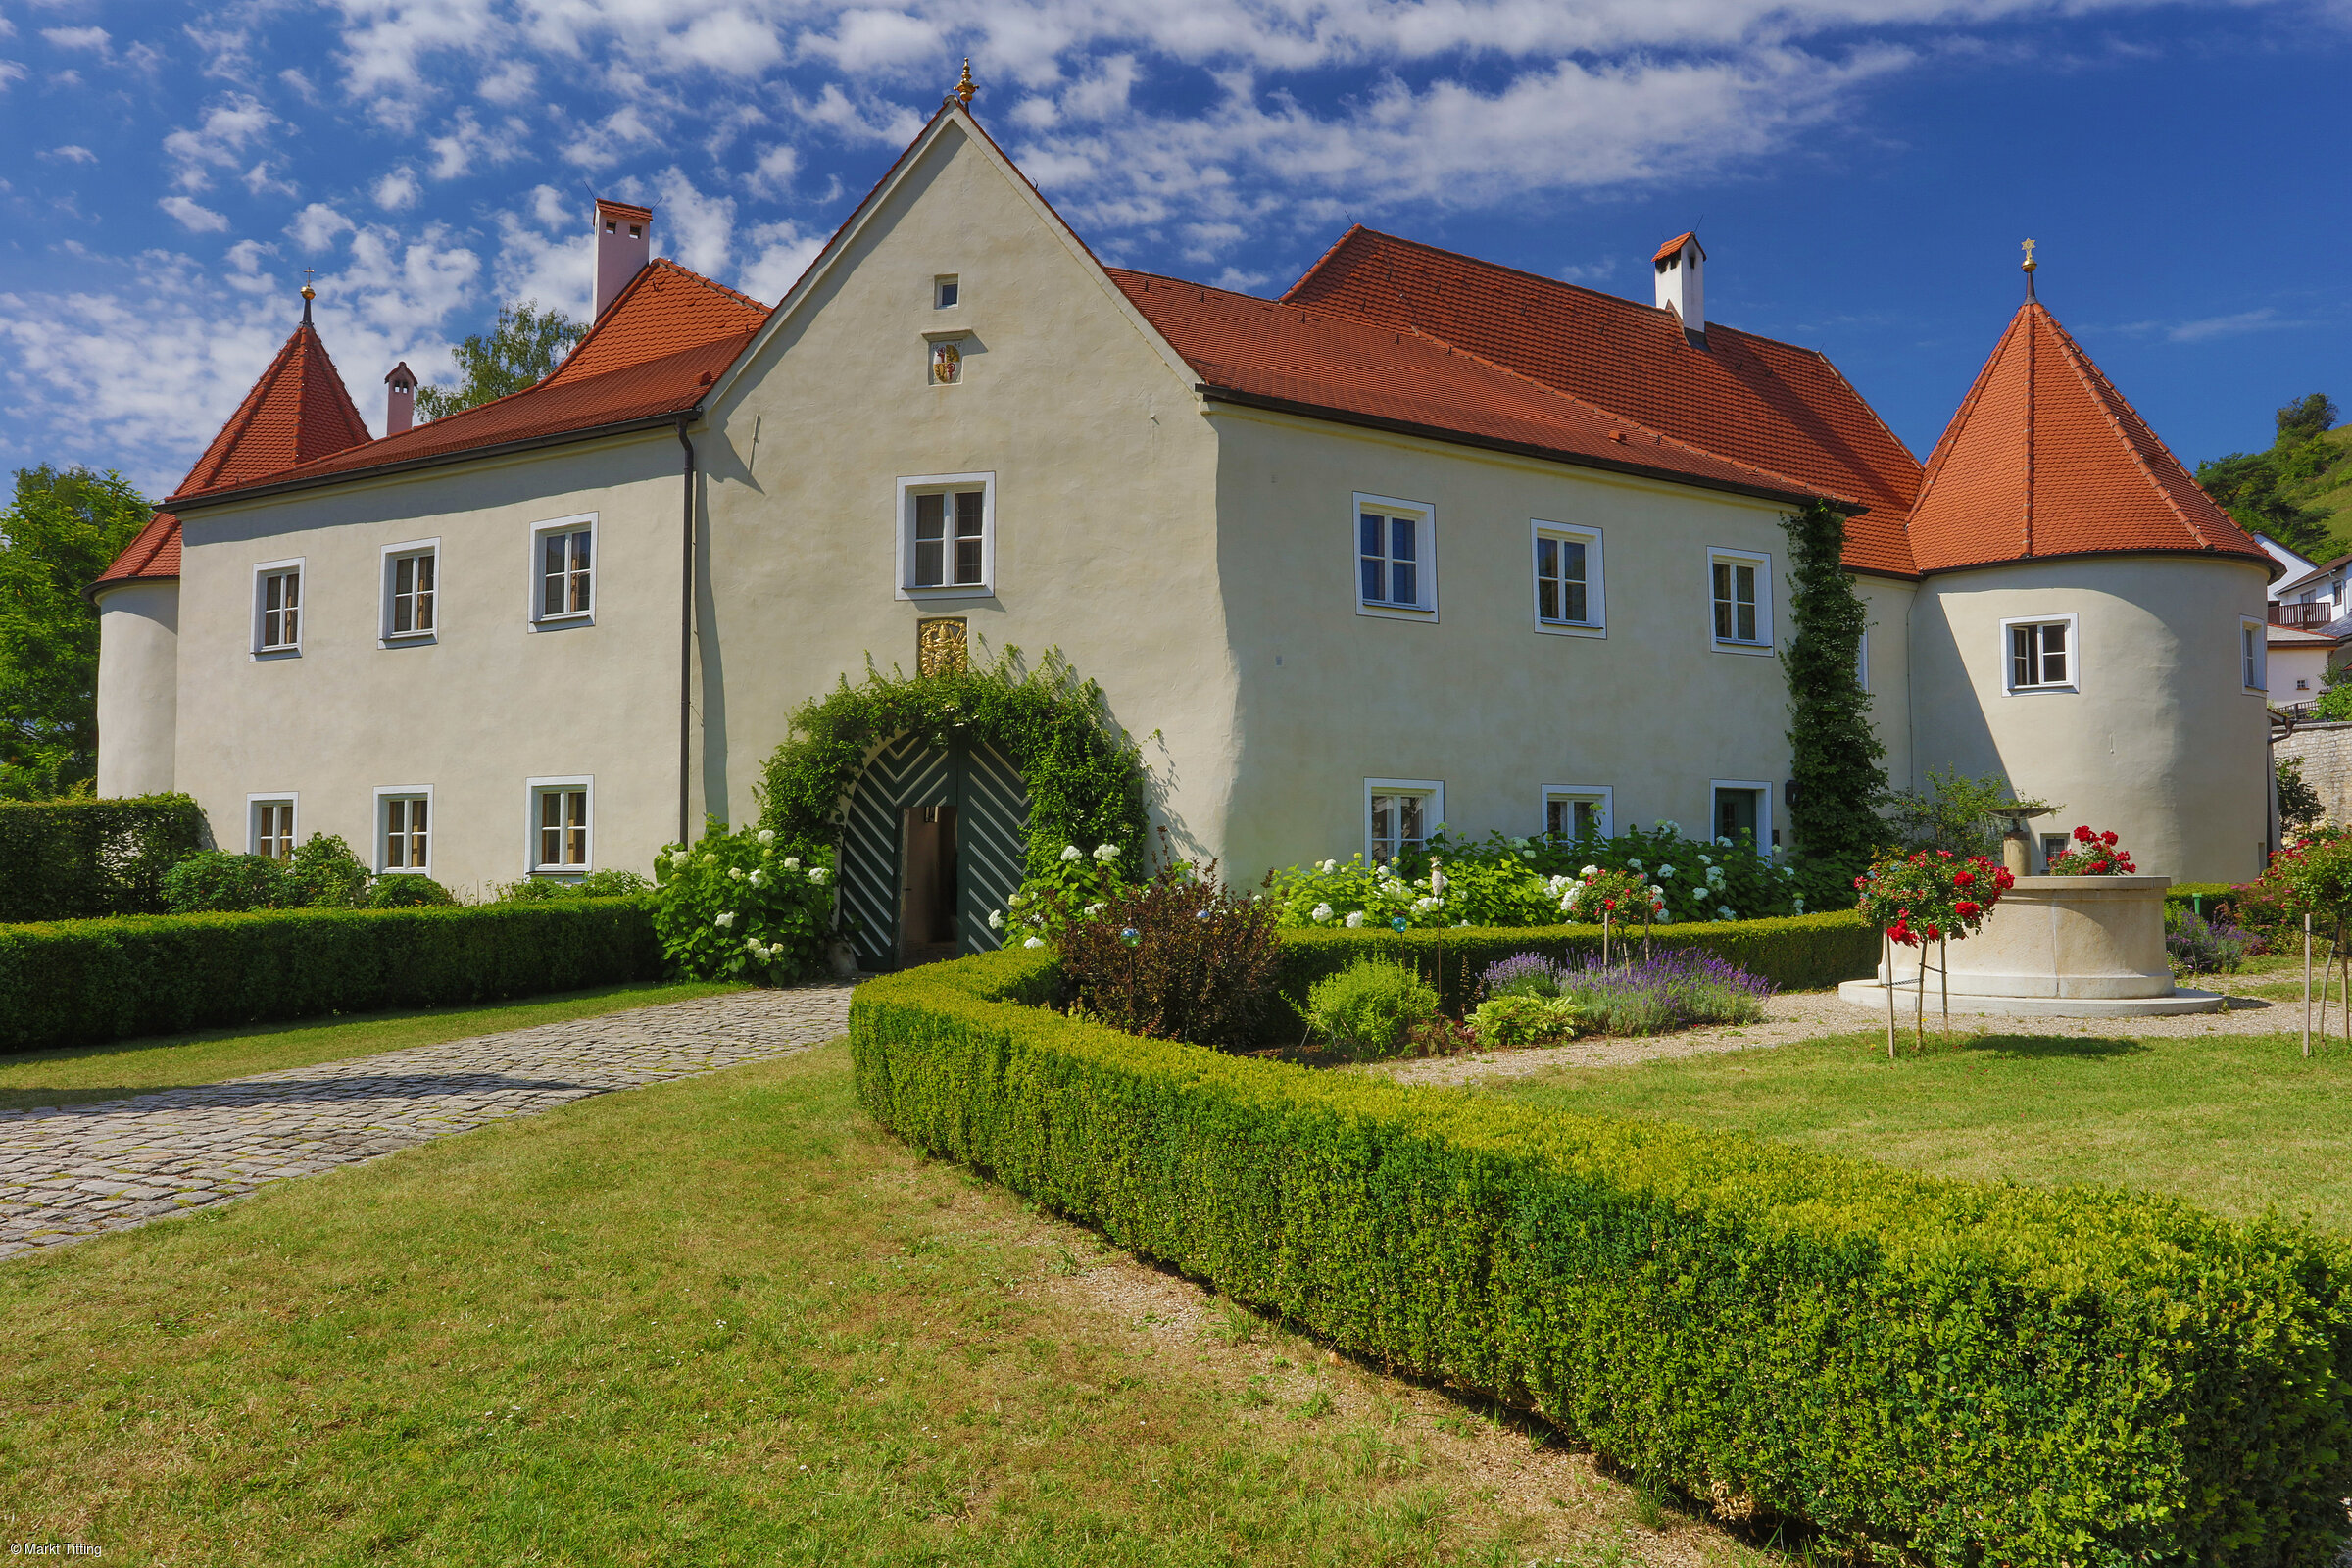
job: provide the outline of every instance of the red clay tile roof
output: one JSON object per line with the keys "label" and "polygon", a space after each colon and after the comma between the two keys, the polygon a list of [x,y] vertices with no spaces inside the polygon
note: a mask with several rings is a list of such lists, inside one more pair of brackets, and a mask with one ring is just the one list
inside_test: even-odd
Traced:
{"label": "red clay tile roof", "polygon": [[1110,268],[1110,277],[1209,388],[1304,412],[1347,416],[1446,437],[1462,438],[1745,491],[1798,499],[1813,492],[1803,481],[1720,457],[1613,415],[1606,410],[1421,334],[1151,274]]}
{"label": "red clay tile roof", "polygon": [[2268,553],[2198,488],[2186,471],[2046,309],[2031,299],[2020,308],[1931,457],[1911,526],[1913,552],[1924,572],[2034,558],[2119,551],[2179,551],[2236,555],[2270,565]]}
{"label": "red clay tile roof", "polygon": [[180,571],[180,529],[177,517],[161,512],[153,516],[116,560],[95,579],[86,592],[93,593],[112,583],[135,580],[176,580]]}
{"label": "red clay tile roof", "polygon": [[311,461],[370,442],[370,436],[314,326],[306,319],[294,332],[180,485],[177,495],[234,488]]}
{"label": "red clay tile roof", "polygon": [[1865,503],[1871,512],[1848,520],[1846,564],[1858,569],[1907,575],[1916,571],[1902,526],[1919,485],[1920,464],[1822,354],[1710,323],[1704,349],[1690,344],[1674,313],[1360,228],[1352,229],[1283,297],[1284,302],[1354,317],[1392,330],[1415,330],[1723,459],[1794,479],[1801,487]]}
{"label": "red clay tile roof", "polygon": [[1653,255],[1653,267],[1679,254],[1686,244],[1695,239],[1695,231],[1687,231],[1664,242]]}
{"label": "red clay tile roof", "polygon": [[768,307],[659,258],[640,271],[559,368],[532,387],[414,427],[410,431],[268,475],[270,483],[331,475],[662,416],[691,409],[743,349],[768,315]]}

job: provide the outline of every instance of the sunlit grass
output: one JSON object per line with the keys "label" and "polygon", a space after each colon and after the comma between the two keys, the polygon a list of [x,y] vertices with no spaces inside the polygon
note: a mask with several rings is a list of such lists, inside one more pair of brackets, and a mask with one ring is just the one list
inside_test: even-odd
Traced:
{"label": "sunlit grass", "polygon": [[1630,1067],[1571,1068],[1495,1084],[1489,1091],[1542,1104],[1603,1114],[1636,1114],[1755,1134],[1951,1176],[2043,1184],[2085,1183],[2140,1187],[2177,1194],[2242,1217],[2275,1207],[2352,1233],[2352,1053],[2339,1040],[2305,1061],[2298,1036],[2205,1034],[2138,1039],[2002,1033],[1929,1042],[1925,1053],[1887,1060],[1884,1034],[1864,1033],[1765,1050],[1652,1061]]}

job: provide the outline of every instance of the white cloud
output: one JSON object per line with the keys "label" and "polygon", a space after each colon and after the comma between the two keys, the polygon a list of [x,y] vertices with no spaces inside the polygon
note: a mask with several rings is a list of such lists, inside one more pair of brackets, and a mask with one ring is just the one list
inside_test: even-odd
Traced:
{"label": "white cloud", "polygon": [[680,169],[672,165],[656,178],[655,223],[664,242],[662,250],[690,269],[714,278],[724,274],[731,254],[736,206],[732,198],[703,194]]}
{"label": "white cloud", "polygon": [[191,232],[224,232],[229,226],[229,221],[224,216],[204,207],[184,196],[175,195],[160,199],[157,206]]}
{"label": "white cloud", "polygon": [[230,93],[216,103],[206,114],[202,123],[194,129],[178,129],[164,137],[163,150],[176,164],[175,183],[185,190],[204,190],[211,184],[205,167],[235,168],[248,145],[284,122],[249,94]]}
{"label": "white cloud", "polygon": [[298,194],[297,186],[275,172],[275,168],[270,160],[266,159],[256,164],[239,177],[249,193],[257,197],[273,194],[291,198]]}
{"label": "white cloud", "polygon": [[308,75],[299,69],[288,68],[279,72],[277,79],[306,103],[315,106],[320,102],[318,91]]}
{"label": "white cloud", "polygon": [[324,203],[312,203],[302,210],[284,231],[304,253],[313,254],[328,250],[339,236],[355,231],[358,225],[339,211]]}
{"label": "white cloud", "polygon": [[10,84],[25,77],[27,74],[26,68],[21,64],[10,60],[0,59],[0,91],[5,91]]}
{"label": "white cloud", "polygon": [[857,9],[841,14],[832,34],[805,33],[799,41],[802,53],[830,59],[840,69],[856,75],[908,67],[920,62],[937,63],[946,56],[946,45],[939,26],[930,20],[892,10]]}
{"label": "white cloud", "polygon": [[798,224],[786,221],[754,226],[744,237],[755,253],[739,273],[735,285],[749,295],[770,305],[778,303],[826,243],[824,234],[803,231]]}
{"label": "white cloud", "polygon": [[750,176],[751,187],[759,193],[781,199],[790,189],[801,166],[798,150],[789,144],[778,144],[764,149],[760,154]]}
{"label": "white cloud", "polygon": [[533,96],[537,83],[537,74],[533,64],[522,60],[510,60],[483,76],[477,84],[476,94],[486,101],[503,106],[510,106],[525,102]]}
{"label": "white cloud", "polygon": [[571,199],[550,185],[539,184],[529,194],[533,219],[543,227],[558,228],[582,220],[582,212],[569,204]]}
{"label": "white cloud", "polygon": [[41,28],[41,36],[57,49],[80,52],[84,51],[96,54],[103,58],[111,56],[111,37],[106,28],[92,26]]}
{"label": "white cloud", "polygon": [[388,212],[404,211],[416,203],[420,193],[420,184],[413,171],[404,165],[381,176],[373,185],[371,195],[377,206]]}
{"label": "white cloud", "polygon": [[2194,343],[2306,324],[2281,317],[2277,308],[2266,307],[2228,315],[2179,321],[2140,321],[2124,324],[2113,330],[2132,335],[2157,335],[2172,343]]}
{"label": "white cloud", "polygon": [[910,141],[925,120],[904,106],[868,98],[862,103],[853,102],[838,84],[827,82],[814,99],[796,101],[794,107],[807,121],[831,130],[847,141],[891,144]]}
{"label": "white cloud", "polygon": [[66,144],[47,150],[39,155],[42,159],[77,164],[91,164],[97,161],[96,155],[88,148],[73,144]]}
{"label": "white cloud", "polygon": [[618,108],[599,123],[578,132],[564,153],[569,162],[591,170],[608,168],[620,162],[634,150],[659,143],[660,138],[634,104]]}
{"label": "white cloud", "polygon": [[495,165],[511,161],[524,154],[529,128],[516,119],[510,118],[494,131],[485,131],[471,108],[461,108],[451,120],[444,134],[428,138],[426,144],[434,159],[427,172],[436,182],[460,177],[471,172],[477,159]]}
{"label": "white cloud", "polygon": [[755,75],[780,61],[784,53],[772,27],[731,8],[698,18],[683,30],[663,40],[662,55],[675,65],[697,67],[733,75]]}

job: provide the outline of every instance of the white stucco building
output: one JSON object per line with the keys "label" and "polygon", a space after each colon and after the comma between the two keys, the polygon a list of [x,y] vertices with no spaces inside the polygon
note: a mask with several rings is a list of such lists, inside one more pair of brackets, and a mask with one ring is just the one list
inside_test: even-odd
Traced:
{"label": "white stucco building", "polygon": [[[102,582],[101,791],[189,790],[225,846],[269,850],[323,830],[458,886],[650,865],[656,849],[708,812],[741,822],[793,707],[874,663],[913,668],[924,623],[948,621],[975,650],[1058,648],[1147,747],[1160,820],[1234,877],[1425,833],[1658,820],[1787,834],[1782,516],[1816,496],[1850,512],[1848,564],[1872,614],[1865,674],[1893,779],[1992,768],[2125,836],[2150,870],[2237,879],[2258,870],[2268,811],[2260,650],[2270,559],[2205,497],[2037,304],[2021,311],[1926,471],[1821,355],[1708,321],[1696,236],[1660,247],[1652,301],[1626,301],[1355,227],[1278,301],[1103,266],[953,100],[772,310],[648,255],[652,213],[600,203],[598,316],[588,339],[537,388],[369,441],[308,321],[162,514]],[[867,802],[903,832],[843,872],[890,962],[920,859],[943,858],[959,911],[1002,902],[988,833],[940,831],[932,800]],[[967,814],[1021,788],[978,756],[942,767]],[[405,368],[392,375],[392,424],[405,424]]]}

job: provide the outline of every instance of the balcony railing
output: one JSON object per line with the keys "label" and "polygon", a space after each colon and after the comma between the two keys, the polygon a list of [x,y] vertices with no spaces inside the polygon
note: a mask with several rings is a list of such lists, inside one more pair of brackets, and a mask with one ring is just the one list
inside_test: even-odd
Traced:
{"label": "balcony railing", "polygon": [[2269,623],[2292,628],[2315,630],[2325,627],[2336,617],[2332,600],[2304,603],[2289,603],[2272,602],[2269,607]]}

